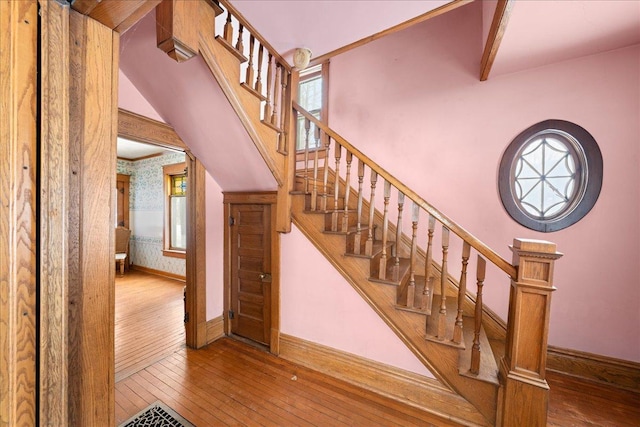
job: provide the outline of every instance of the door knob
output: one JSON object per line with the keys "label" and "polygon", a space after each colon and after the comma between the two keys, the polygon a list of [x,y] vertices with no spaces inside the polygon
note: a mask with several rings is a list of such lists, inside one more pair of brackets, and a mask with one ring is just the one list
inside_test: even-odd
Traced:
{"label": "door knob", "polygon": [[270,273],[261,273],[259,276],[260,279],[264,282],[270,282],[272,279],[272,277]]}

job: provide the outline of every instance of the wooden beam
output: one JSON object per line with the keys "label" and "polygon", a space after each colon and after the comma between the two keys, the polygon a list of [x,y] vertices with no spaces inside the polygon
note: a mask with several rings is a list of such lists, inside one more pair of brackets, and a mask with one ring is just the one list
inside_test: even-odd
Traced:
{"label": "wooden beam", "polygon": [[0,131],[0,426],[37,425],[36,342],[36,232],[36,210],[37,130],[36,111],[38,16],[38,6],[36,0],[24,1],[0,1]]}
{"label": "wooden beam", "polygon": [[370,36],[361,39],[357,41],[312,59],[309,66],[313,66],[324,62],[333,57],[351,50],[373,41],[391,34],[405,29],[419,23],[453,10],[472,2],[474,0],[454,0],[450,2],[430,11],[385,30]]}
{"label": "wooden beam", "polygon": [[177,62],[183,62],[197,55],[199,38],[198,26],[193,23],[199,21],[199,2],[195,2],[191,0],[163,0],[156,10],[156,28],[157,46]]}
{"label": "wooden beam", "polygon": [[123,109],[118,109],[118,136],[139,142],[147,143],[173,149],[178,149],[184,151],[189,149],[172,127],[166,124],[137,114]]}
{"label": "wooden beam", "polygon": [[507,26],[510,15],[514,2],[513,0],[498,0],[492,23],[483,54],[481,65],[480,80],[485,81],[487,80]]}
{"label": "wooden beam", "polygon": [[161,0],[77,0],[72,3],[72,8],[80,14],[89,16],[109,28],[121,33],[125,31],[159,4]]}
{"label": "wooden beam", "polygon": [[68,414],[69,400],[74,398],[68,394],[68,338],[69,334],[68,315],[68,238],[70,153],[69,146],[69,7],[54,1],[40,2],[41,30],[41,100],[40,191],[40,353],[40,391],[40,425],[69,425]]}
{"label": "wooden beam", "polygon": [[114,425],[114,287],[115,271],[113,258],[114,250],[114,235],[113,190],[115,186],[117,92],[119,35],[93,19],[72,11],[70,15],[69,134],[70,159],[69,192],[69,253],[68,288],[69,296],[68,323],[70,332],[68,337],[69,395],[69,425]]}

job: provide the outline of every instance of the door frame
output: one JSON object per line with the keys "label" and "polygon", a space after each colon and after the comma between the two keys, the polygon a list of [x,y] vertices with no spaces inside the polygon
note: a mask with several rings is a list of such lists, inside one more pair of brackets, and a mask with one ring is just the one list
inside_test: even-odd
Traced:
{"label": "door frame", "polygon": [[262,204],[271,206],[271,271],[272,279],[270,300],[271,298],[270,353],[279,355],[280,325],[280,234],[276,230],[277,216],[277,191],[271,192],[223,192],[224,214],[224,308],[223,314],[225,335],[231,335],[231,323],[228,315],[231,305],[231,225],[229,219],[232,205],[245,204]]}
{"label": "door frame", "polygon": [[194,156],[172,127],[166,124],[120,108],[118,112],[118,136],[135,141],[167,148],[180,150],[185,152],[185,160],[188,170],[188,184],[191,191],[187,191],[187,237],[185,286],[186,310],[189,314],[189,320],[186,324],[186,345],[192,348],[200,348],[207,344],[206,331],[206,246],[205,242],[206,230],[205,169],[198,159]]}

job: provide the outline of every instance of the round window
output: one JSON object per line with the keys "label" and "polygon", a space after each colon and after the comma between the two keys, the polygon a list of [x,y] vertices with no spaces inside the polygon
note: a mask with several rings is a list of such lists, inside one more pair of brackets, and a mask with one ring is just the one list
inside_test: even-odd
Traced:
{"label": "round window", "polygon": [[586,215],[594,205],[600,192],[602,181],[602,156],[595,139],[583,128],[573,123],[560,120],[547,120],[530,127],[517,136],[507,148],[502,158],[499,171],[499,191],[503,205],[512,218],[522,225],[531,229],[544,232],[556,231],[570,226]]}

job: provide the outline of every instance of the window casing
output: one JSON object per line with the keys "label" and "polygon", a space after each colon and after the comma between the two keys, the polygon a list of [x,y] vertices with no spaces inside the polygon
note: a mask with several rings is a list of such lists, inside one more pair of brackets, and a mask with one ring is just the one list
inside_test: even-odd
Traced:
{"label": "window casing", "polygon": [[[324,63],[304,70],[300,74],[300,79],[298,87],[298,103],[306,110],[319,120],[326,123],[327,115],[328,75],[328,63]],[[297,120],[296,151],[305,151],[306,139],[305,118],[299,114]],[[315,139],[313,125],[308,135],[309,147],[311,151],[321,148],[322,142]]]}
{"label": "window casing", "polygon": [[164,249],[162,253],[166,256],[170,256],[184,258],[186,249],[187,208],[186,210],[188,181],[185,162],[176,164],[167,165],[163,167],[164,178],[165,204]]}
{"label": "window casing", "polygon": [[556,231],[567,227],[578,221],[588,213],[595,203],[600,191],[602,180],[602,157],[595,139],[585,130],[576,124],[560,120],[547,120],[525,130],[513,140],[503,155],[499,172],[499,190],[502,203],[511,217],[522,225],[534,230],[546,232]]}

